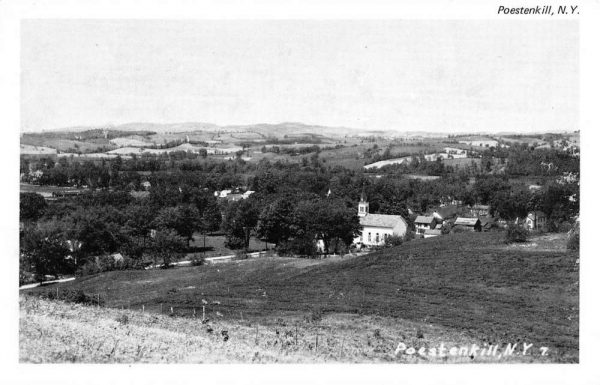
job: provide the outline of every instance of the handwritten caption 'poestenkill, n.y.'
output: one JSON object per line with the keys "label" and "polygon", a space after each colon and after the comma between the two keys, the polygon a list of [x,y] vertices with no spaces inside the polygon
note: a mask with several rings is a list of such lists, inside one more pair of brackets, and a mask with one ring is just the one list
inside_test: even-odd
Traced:
{"label": "handwritten caption 'poestenkill, n.y.'", "polygon": [[562,5],[555,8],[551,5],[546,5],[531,7],[508,7],[501,5],[498,8],[497,14],[510,15],[547,15],[551,16],[558,15],[579,15],[579,7],[576,5]]}

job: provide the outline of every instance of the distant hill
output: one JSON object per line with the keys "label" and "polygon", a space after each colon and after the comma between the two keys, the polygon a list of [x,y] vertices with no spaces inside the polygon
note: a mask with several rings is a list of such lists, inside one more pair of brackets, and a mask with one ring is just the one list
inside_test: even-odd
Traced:
{"label": "distant hill", "polygon": [[[101,130],[135,132],[150,131],[162,134],[166,133],[217,132],[254,132],[266,136],[279,136],[295,134],[317,134],[327,136],[364,135],[377,135],[388,136],[402,134],[396,130],[380,130],[378,129],[368,130],[346,127],[334,127],[318,125],[313,125],[296,122],[285,122],[276,124],[264,123],[241,125],[224,125],[222,126],[211,123],[201,122],[194,122],[172,123],[167,124],[144,122],[133,122],[119,125],[87,126],[80,126],[61,128],[41,131],[41,134],[49,134],[54,135],[62,133],[68,133],[83,132],[93,130]],[[34,133],[23,133],[26,135]]]}

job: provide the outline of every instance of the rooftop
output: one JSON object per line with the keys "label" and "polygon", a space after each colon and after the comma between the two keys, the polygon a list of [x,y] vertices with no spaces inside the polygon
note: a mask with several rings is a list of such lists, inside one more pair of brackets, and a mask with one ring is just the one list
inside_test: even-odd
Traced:
{"label": "rooftop", "polygon": [[399,215],[396,215],[370,214],[370,213],[365,216],[360,218],[359,217],[361,226],[384,227],[394,228],[400,221],[406,223],[403,217]]}
{"label": "rooftop", "polygon": [[415,224],[419,223],[420,224],[430,224],[436,219],[432,216],[417,216],[417,217],[414,222]]}
{"label": "rooftop", "polygon": [[454,221],[454,225],[474,226],[477,224],[477,222],[481,223],[479,219],[480,218],[457,218],[455,222]]}

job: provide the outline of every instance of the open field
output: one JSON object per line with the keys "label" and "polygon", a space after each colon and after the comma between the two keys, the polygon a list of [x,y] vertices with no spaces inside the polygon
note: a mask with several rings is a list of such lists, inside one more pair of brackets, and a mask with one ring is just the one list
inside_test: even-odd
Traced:
{"label": "open field", "polygon": [[[201,233],[194,233],[194,240],[189,243],[191,247],[205,248],[209,249],[204,253],[200,252],[194,254],[210,257],[235,254],[235,251],[225,247],[225,243],[226,237],[222,235],[207,235],[205,239]],[[267,245],[263,241],[251,236],[249,246],[249,252],[265,250],[266,245],[270,250],[274,247],[274,244],[268,243]],[[189,253],[188,256],[192,256]]]}
{"label": "open field", "polygon": [[81,192],[88,191],[85,189],[79,189],[71,187],[44,186],[30,184],[28,183],[20,183],[20,192],[24,192],[37,193],[45,197],[51,197],[53,192],[55,193],[70,192],[78,191]]}
{"label": "open field", "polygon": [[117,147],[106,139],[76,140],[57,138],[46,138],[39,136],[32,137],[30,136],[24,136],[20,141],[22,145],[43,146],[55,149],[61,152],[68,152],[74,149],[84,152],[95,152],[99,149],[107,148],[108,149],[115,149]]}
{"label": "open field", "polygon": [[481,158],[457,158],[453,159],[446,159],[442,160],[443,164],[447,166],[457,167],[461,168],[470,167],[473,162],[474,162],[477,167],[480,167],[481,162]]}
{"label": "open field", "polygon": [[[77,362],[86,363],[280,363],[361,362],[386,363],[486,363],[553,362],[552,351],[542,358],[538,345],[530,349],[531,355],[522,355],[523,345],[517,345],[516,354],[500,356],[507,348],[499,344],[497,355],[492,357],[486,354],[488,343],[471,337],[467,333],[422,322],[413,322],[397,318],[331,313],[318,320],[308,320],[299,316],[284,314],[276,318],[265,318],[259,323],[254,320],[215,319],[202,324],[201,318],[185,318],[131,310],[110,309],[20,296],[20,362],[45,363]],[[396,350],[401,342],[408,347],[438,349],[443,345],[446,351],[437,350],[441,356],[409,354]],[[481,349],[473,358],[469,357],[474,344]],[[465,349],[452,356],[448,351],[453,347]]]}
{"label": "open field", "polygon": [[[325,261],[278,258],[239,261],[228,264],[145,271],[119,271],[81,278],[61,285],[60,289],[79,289],[90,295],[99,293],[106,306],[115,308],[126,307],[139,310],[143,305],[147,312],[165,312],[172,307],[174,315],[190,317],[206,303],[207,317],[225,322],[245,320],[262,325],[285,314],[297,320],[316,312],[335,317],[376,317],[443,328],[445,335],[460,335],[475,341],[486,341],[499,344],[517,341],[531,343],[535,346],[548,346],[552,352],[550,359],[554,362],[578,362],[579,315],[578,254],[554,247],[534,248],[507,246],[502,241],[503,233],[486,233],[466,233],[412,241],[402,246],[347,260]],[[55,285],[23,291],[41,294],[56,290]],[[562,241],[558,238],[544,241],[557,245]]]}

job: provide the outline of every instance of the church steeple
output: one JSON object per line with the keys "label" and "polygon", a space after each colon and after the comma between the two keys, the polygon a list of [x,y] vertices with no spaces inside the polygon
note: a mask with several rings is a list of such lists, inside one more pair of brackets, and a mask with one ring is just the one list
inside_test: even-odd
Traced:
{"label": "church steeple", "polygon": [[366,216],[369,212],[369,204],[367,200],[366,199],[366,195],[364,189],[364,185],[363,188],[358,206],[358,217],[362,217]]}

